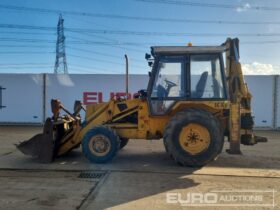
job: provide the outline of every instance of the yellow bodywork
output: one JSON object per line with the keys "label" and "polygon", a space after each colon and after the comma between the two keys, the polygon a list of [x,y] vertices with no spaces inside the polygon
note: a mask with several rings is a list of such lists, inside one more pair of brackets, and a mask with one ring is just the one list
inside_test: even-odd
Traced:
{"label": "yellow bodywork", "polygon": [[[158,139],[162,138],[166,125],[172,117],[179,111],[190,108],[200,108],[215,114],[220,120],[222,125],[226,125],[227,117],[223,116],[224,111],[230,109],[230,101],[178,101],[167,114],[159,116],[150,116],[149,106],[147,100],[139,99],[133,99],[131,100],[111,100],[106,103],[88,105],[86,111],[86,116],[85,120],[86,124],[84,127],[77,124],[70,134],[65,136],[62,141],[66,143],[59,149],[58,155],[62,155],[80,143],[87,132],[91,129],[98,125],[105,125],[112,128],[116,131],[120,138],[135,139]],[[137,113],[137,119],[138,123],[129,123],[125,122],[119,123],[118,121],[130,115]],[[118,107],[120,106],[124,106],[126,107],[122,112]],[[71,135],[73,131],[75,135]],[[72,139],[68,139],[70,135]]]}
{"label": "yellow bodywork", "polygon": [[[88,105],[86,109],[86,117],[84,126],[77,123],[71,133],[63,138],[64,145],[60,147],[58,155],[63,154],[70,150],[81,142],[87,132],[91,129],[99,125],[105,125],[115,130],[120,138],[133,139],[158,139],[162,138],[167,124],[174,115],[180,111],[190,108],[197,108],[205,110],[213,114],[220,122],[221,128],[225,134],[229,137],[231,151],[236,154],[240,152],[240,141],[241,135],[252,135],[252,129],[245,129],[241,127],[241,119],[243,115],[251,114],[252,110],[250,105],[252,96],[248,89],[247,84],[245,83],[239,58],[233,56],[239,53],[232,53],[232,40],[228,39],[225,44],[226,48],[226,66],[225,70],[227,91],[229,98],[226,100],[213,101],[208,99],[202,100],[177,101],[168,112],[163,115],[157,116],[151,115],[151,112],[148,98],[127,100],[122,99],[116,100],[113,99],[106,103]],[[207,149],[209,136],[205,129],[196,125],[185,127],[180,137],[180,144],[188,153],[195,154]],[[193,147],[186,142],[193,130],[200,134],[202,139],[201,143]],[[125,118],[134,115],[138,119],[134,122],[130,122]],[[126,107],[121,109],[118,107]]]}
{"label": "yellow bodywork", "polygon": [[[123,142],[129,139],[161,139],[166,134],[164,140],[168,139],[169,143],[173,141],[174,137],[168,134],[167,124],[170,124],[174,120],[176,124],[181,126],[180,134],[175,139],[181,149],[185,150],[186,154],[190,154],[197,157],[200,154],[212,148],[212,141],[223,146],[224,136],[228,137],[230,144],[229,152],[232,154],[240,154],[240,145],[243,136],[243,144],[251,145],[256,143],[252,130],[253,126],[253,120],[251,106],[251,99],[252,97],[244,80],[241,65],[239,61],[239,43],[238,39],[228,39],[222,46],[222,52],[220,48],[194,47],[188,48],[172,47],[171,52],[169,47],[158,47],[159,57],[172,53],[179,56],[184,68],[181,84],[186,83],[183,89],[178,92],[180,96],[166,97],[170,88],[176,84],[165,79],[166,87],[158,85],[156,97],[152,94],[154,89],[153,86],[158,70],[155,63],[152,72],[150,76],[150,80],[146,94],[139,92],[139,98],[129,99],[113,98],[109,102],[97,104],[87,105],[85,119],[82,123],[79,112],[83,107],[80,102],[74,108],[74,114],[65,109],[59,100],[51,100],[53,117],[47,119],[43,134],[33,137],[30,142],[21,144],[20,149],[25,153],[40,157],[41,148],[37,145],[42,145],[42,151],[45,144],[40,143],[45,141],[52,153],[46,158],[49,162],[56,156],[62,155],[77,147],[81,143],[86,146],[94,144],[98,149],[98,154],[93,151],[90,152],[96,156],[104,154],[102,145],[98,140],[103,139],[104,144],[111,146],[114,148],[106,136],[102,136],[102,132],[90,138],[87,133],[98,126],[103,124],[103,129],[108,130],[117,138],[116,142]],[[191,70],[187,66],[191,63],[188,59],[192,57],[192,53],[196,53],[200,54],[207,53],[215,55],[219,53],[219,59],[222,60],[222,53],[226,53],[226,66],[221,65],[224,96],[220,97],[211,96],[204,98],[202,96],[192,97],[192,93],[191,82],[187,81],[191,75]],[[175,121],[181,116],[180,111],[190,110],[195,113],[196,109],[203,110],[211,116],[202,120],[211,122],[211,117],[215,117],[215,131],[211,131],[206,127],[194,121],[184,125],[180,122]],[[201,79],[206,78],[208,74],[204,72],[197,83],[196,91],[200,91],[205,88],[206,80],[202,89],[199,84]],[[59,112],[60,108],[67,114],[60,117]],[[215,155],[221,152],[222,146],[221,149],[214,148]],[[217,79],[213,77],[213,73],[211,73],[214,81],[219,85]],[[212,134],[218,134],[213,141]],[[164,89],[160,96],[160,87]],[[181,160],[181,164],[185,164],[185,160]],[[196,161],[193,161],[191,165],[196,165]],[[27,152],[29,144],[31,149]],[[168,98],[169,104],[165,103]],[[33,151],[39,153],[34,155]],[[181,95],[182,90],[186,91]],[[171,154],[179,154],[179,152]],[[192,110],[189,108],[196,108]]]}
{"label": "yellow bodywork", "polygon": [[[228,39],[222,46],[206,47],[152,47],[152,53],[154,62],[147,90],[140,90],[135,99],[128,99],[128,85],[126,99],[116,97],[105,103],[87,105],[85,110],[80,101],[75,102],[73,113],[64,108],[58,99],[52,99],[51,104],[53,116],[47,119],[42,133],[35,136],[17,146],[24,154],[35,156],[46,162],[51,162],[56,157],[68,152],[82,144],[84,154],[92,163],[103,163],[113,158],[117,151],[125,146],[129,139],[159,139],[163,138],[166,151],[172,156],[174,160],[182,165],[201,166],[214,159],[222,150],[225,136],[227,136],[230,143],[229,154],[240,154],[240,143],[247,145],[252,145],[265,140],[264,138],[256,138],[253,134],[253,120],[251,106],[251,95],[244,80],[241,65],[239,61],[239,39]],[[201,57],[195,55],[209,55],[209,58],[201,60],[211,61],[212,70],[201,73],[192,73],[192,62],[200,61]],[[175,61],[180,64],[179,75],[169,66],[164,65],[165,56],[169,57],[169,55],[173,55],[168,59],[171,63]],[[212,91],[214,95],[203,96],[207,84]],[[83,109],[87,112],[83,123],[79,113]],[[165,78],[159,74],[165,68],[170,68]],[[168,80],[168,77],[176,79],[177,83]],[[225,53],[226,64],[224,67],[223,53]],[[212,83],[208,81],[208,73],[212,78]],[[66,115],[60,115],[60,110],[64,111]],[[148,54],[147,58],[150,64],[151,58]],[[199,81],[194,78],[200,75]],[[174,93],[170,89],[176,87]],[[164,83],[157,83],[159,81]]]}

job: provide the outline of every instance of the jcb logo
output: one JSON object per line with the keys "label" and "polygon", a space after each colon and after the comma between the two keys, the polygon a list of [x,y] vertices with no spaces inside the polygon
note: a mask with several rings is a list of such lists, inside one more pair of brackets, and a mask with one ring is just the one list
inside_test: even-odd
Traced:
{"label": "jcb logo", "polygon": [[215,102],[214,104],[215,108],[221,108],[225,109],[228,108],[228,103],[224,102]]}
{"label": "jcb logo", "polygon": [[4,108],[7,106],[3,106],[3,98],[2,95],[3,97],[2,91],[6,89],[7,88],[3,88],[1,85],[0,88],[0,109]]}

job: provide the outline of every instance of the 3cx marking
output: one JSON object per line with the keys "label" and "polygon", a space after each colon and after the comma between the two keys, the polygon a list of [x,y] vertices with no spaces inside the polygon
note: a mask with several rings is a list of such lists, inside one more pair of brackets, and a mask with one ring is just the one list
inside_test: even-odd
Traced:
{"label": "3cx marking", "polygon": [[2,105],[4,104],[1,102],[3,102],[2,99],[3,101],[2,95],[2,91],[6,89],[7,88],[3,88],[1,85],[0,88],[0,109],[7,107]]}

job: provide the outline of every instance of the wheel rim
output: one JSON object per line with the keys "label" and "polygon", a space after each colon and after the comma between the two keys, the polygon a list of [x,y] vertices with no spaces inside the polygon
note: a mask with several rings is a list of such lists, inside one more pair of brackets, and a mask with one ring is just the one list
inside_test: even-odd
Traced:
{"label": "wheel rim", "polygon": [[208,130],[208,129],[201,125],[195,123],[191,123],[182,128],[182,129],[180,133],[179,140],[180,146],[187,152],[193,155],[194,155],[198,154],[207,150],[210,144],[210,134]]}
{"label": "wheel rim", "polygon": [[100,134],[101,135],[96,135],[91,138],[89,142],[89,146],[91,153],[97,156],[104,156],[109,153],[109,152],[111,148],[111,144],[109,138],[105,136]]}

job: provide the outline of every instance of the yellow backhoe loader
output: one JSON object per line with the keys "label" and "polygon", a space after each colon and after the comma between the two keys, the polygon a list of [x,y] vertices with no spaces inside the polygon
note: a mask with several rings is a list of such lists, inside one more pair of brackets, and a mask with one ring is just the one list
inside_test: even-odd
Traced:
{"label": "yellow backhoe loader", "polygon": [[[51,162],[56,158],[82,145],[82,151],[89,161],[95,163],[104,163],[111,160],[121,148],[127,144],[129,139],[162,139],[167,153],[180,165],[189,166],[202,166],[215,159],[221,153],[226,136],[230,144],[228,154],[240,154],[240,144],[253,145],[260,141],[266,141],[265,138],[253,136],[253,120],[251,106],[251,95],[244,80],[239,59],[239,40],[228,38],[225,43],[220,46],[161,46],[151,47],[151,54],[146,54],[146,58],[152,69],[147,90],[140,90],[138,95],[134,99],[120,98],[112,98],[109,102],[85,106],[86,115],[83,121],[78,113],[84,108],[80,102],[76,101],[73,113],[69,112],[58,100],[51,100],[53,116],[45,121],[43,133],[19,144],[17,148],[24,153],[38,158],[43,162]],[[59,114],[62,109],[66,113],[63,115]]]}

